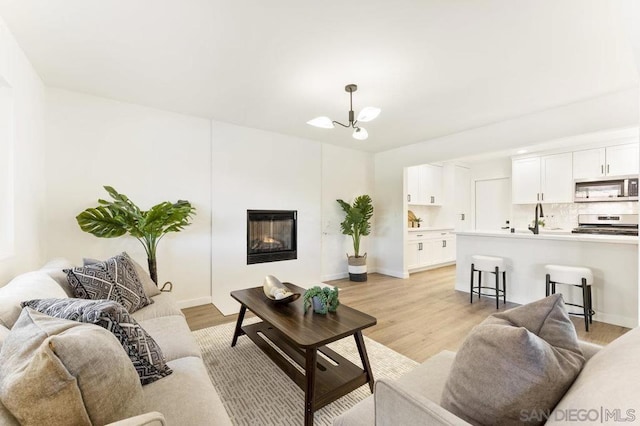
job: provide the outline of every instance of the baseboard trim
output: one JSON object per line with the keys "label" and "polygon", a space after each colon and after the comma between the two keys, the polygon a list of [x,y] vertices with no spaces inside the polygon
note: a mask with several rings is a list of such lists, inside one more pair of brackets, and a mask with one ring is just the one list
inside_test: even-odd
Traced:
{"label": "baseboard trim", "polygon": [[321,281],[329,281],[341,279],[348,278],[348,271],[341,273],[324,275],[321,277]]}
{"label": "baseboard trim", "polygon": [[177,303],[178,307],[181,309],[208,304],[212,304],[212,299],[209,295],[208,297],[204,297],[179,301]]}
{"label": "baseboard trim", "polygon": [[457,261],[450,261],[452,262],[448,262],[431,265],[412,269],[408,273],[413,273],[425,271],[440,268],[446,266],[455,265]]}
{"label": "baseboard trim", "polygon": [[403,271],[398,271],[387,269],[382,268],[382,269],[378,268],[376,271],[377,273],[393,277],[400,278],[404,279],[409,278],[409,274],[407,272]]}

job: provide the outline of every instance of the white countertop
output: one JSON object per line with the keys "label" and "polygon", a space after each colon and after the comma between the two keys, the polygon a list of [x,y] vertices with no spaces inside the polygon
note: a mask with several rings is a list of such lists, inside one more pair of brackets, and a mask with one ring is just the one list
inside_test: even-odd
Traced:
{"label": "white countertop", "polygon": [[554,240],[559,241],[573,241],[597,243],[633,244],[638,245],[638,236],[633,236],[602,235],[586,234],[573,234],[567,230],[540,230],[540,233],[536,235],[527,230],[516,230],[515,234],[507,230],[502,232],[498,231],[483,231],[479,230],[475,231],[455,232],[456,235],[467,236],[477,236],[522,239]]}
{"label": "white countertop", "polygon": [[418,228],[407,228],[408,233],[409,232],[417,232],[436,231],[452,231],[455,229],[452,227],[420,227]]}

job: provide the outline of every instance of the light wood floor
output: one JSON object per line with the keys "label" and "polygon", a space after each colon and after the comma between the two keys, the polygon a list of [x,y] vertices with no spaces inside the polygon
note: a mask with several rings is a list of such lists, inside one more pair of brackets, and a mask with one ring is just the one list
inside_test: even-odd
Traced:
{"label": "light wood floor", "polygon": [[[367,282],[355,283],[346,279],[327,282],[340,288],[340,302],[367,313],[377,318],[377,325],[364,330],[365,335],[420,363],[444,349],[456,351],[470,330],[489,315],[496,312],[495,299],[485,298],[470,305],[468,293],[454,291],[455,273],[455,266],[450,266],[413,274],[406,280],[371,273]],[[203,328],[236,321],[237,315],[224,316],[212,305],[204,305],[183,310],[192,330]],[[626,332],[626,328],[598,322],[594,319],[590,332],[585,333],[583,319],[575,316],[574,323],[581,339],[603,345],[608,343]],[[508,302],[506,307],[500,306],[500,311],[517,306]]]}

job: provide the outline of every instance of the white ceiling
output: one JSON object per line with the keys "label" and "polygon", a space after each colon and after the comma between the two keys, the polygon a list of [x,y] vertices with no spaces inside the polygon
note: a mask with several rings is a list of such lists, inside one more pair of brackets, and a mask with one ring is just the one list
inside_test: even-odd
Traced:
{"label": "white ceiling", "polygon": [[[181,0],[0,0],[0,14],[47,85],[277,132],[373,152],[377,152],[632,87],[639,80],[631,46],[620,25],[614,2],[607,0],[337,0],[318,1],[282,0]],[[321,114],[347,122],[348,96],[343,87],[349,83],[358,83],[359,89],[354,95],[354,110],[370,105],[382,108],[380,118],[366,125],[370,136],[367,141],[355,141],[347,129],[322,130],[305,125],[306,121]]]}

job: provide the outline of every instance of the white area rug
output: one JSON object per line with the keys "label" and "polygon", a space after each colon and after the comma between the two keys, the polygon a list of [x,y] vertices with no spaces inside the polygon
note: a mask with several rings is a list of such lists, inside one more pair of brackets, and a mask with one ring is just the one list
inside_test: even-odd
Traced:
{"label": "white area rug", "polygon": [[[302,425],[304,421],[304,392],[285,374],[246,336],[241,336],[233,349],[230,345],[236,323],[232,323],[193,332],[202,352],[204,361],[212,381],[217,390],[232,421],[236,425]],[[416,362],[366,337],[365,342],[374,378],[396,378],[416,367]],[[371,394],[369,386],[365,385],[317,411],[314,417],[314,425],[331,425],[334,418]],[[329,345],[334,350],[357,365],[362,366],[353,337],[349,337]],[[245,320],[245,324],[256,320]]]}

